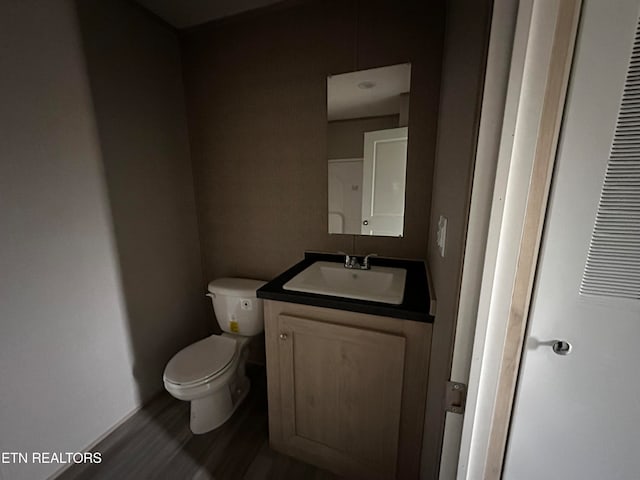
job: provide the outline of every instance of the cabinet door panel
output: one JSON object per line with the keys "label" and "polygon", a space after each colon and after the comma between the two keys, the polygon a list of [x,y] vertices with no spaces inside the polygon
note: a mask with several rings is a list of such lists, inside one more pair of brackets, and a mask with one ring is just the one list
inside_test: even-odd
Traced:
{"label": "cabinet door panel", "polygon": [[279,354],[284,441],[296,450],[310,453],[316,457],[323,457],[338,465],[351,475],[369,478],[394,478],[396,467],[404,367],[405,339],[401,336],[322,322],[286,315],[278,315],[278,328],[281,335]]}

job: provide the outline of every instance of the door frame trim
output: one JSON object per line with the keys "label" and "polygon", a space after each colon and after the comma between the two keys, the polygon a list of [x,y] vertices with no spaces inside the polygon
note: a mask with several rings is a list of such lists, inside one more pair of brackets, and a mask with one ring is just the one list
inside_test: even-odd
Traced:
{"label": "door frame trim", "polygon": [[581,0],[563,0],[559,3],[547,78],[543,100],[541,116],[525,210],[523,232],[520,243],[507,324],[506,338],[502,354],[496,399],[489,440],[485,478],[498,478],[502,471],[507,444],[508,433],[515,396],[523,345],[525,340],[528,315],[546,213],[551,182],[570,73],[581,5]]}
{"label": "door frame trim", "polygon": [[457,479],[499,479],[502,473],[528,315],[559,135],[581,8],[581,0],[556,0],[544,2],[521,0],[519,7],[506,107],[487,239],[469,384],[468,410],[464,420],[462,440]]}
{"label": "door frame trim", "polygon": [[[477,143],[464,251],[453,351],[450,380],[467,385],[469,377],[478,307],[489,225],[498,156],[501,144],[502,127],[505,123],[508,86],[511,72],[518,4],[512,0],[494,0],[492,7],[489,39]],[[457,477],[458,464],[466,461],[465,450],[462,446],[463,415],[446,412],[439,473],[439,480],[450,480]]]}

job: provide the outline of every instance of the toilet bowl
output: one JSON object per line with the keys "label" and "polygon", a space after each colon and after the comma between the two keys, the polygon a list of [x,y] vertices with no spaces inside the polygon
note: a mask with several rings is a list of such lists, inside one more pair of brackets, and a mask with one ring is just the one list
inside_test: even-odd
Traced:
{"label": "toilet bowl", "polygon": [[245,366],[248,353],[247,346],[251,337],[263,332],[263,314],[262,301],[256,298],[256,290],[266,282],[256,280],[229,278],[224,278],[210,282],[208,295],[212,300],[218,323],[223,331],[222,335],[212,335],[186,347],[173,356],[166,366],[163,377],[166,390],[177,399],[191,402],[190,427],[193,433],[202,434],[219,427],[231,417],[249,391],[250,382],[245,373]]}

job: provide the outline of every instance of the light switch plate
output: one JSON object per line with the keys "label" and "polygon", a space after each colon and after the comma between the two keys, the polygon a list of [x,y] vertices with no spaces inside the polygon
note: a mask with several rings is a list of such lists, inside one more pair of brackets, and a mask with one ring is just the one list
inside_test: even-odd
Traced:
{"label": "light switch plate", "polygon": [[441,257],[445,256],[446,235],[447,229],[447,218],[441,215],[438,222],[437,239],[437,243],[440,253]]}

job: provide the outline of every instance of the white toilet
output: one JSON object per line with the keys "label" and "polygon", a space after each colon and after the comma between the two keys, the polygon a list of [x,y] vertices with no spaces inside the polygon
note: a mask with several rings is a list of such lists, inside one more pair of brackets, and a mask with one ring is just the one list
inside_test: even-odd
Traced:
{"label": "white toilet", "polygon": [[237,278],[220,278],[209,283],[208,288],[218,323],[223,331],[222,335],[213,335],[184,348],[171,358],[164,371],[164,384],[167,391],[177,399],[191,401],[190,427],[193,433],[200,434],[208,432],[218,427],[228,420],[248,393],[251,384],[245,373],[247,351],[246,347],[251,337],[260,334],[264,328],[262,300],[256,298],[256,290],[267,282]]}

